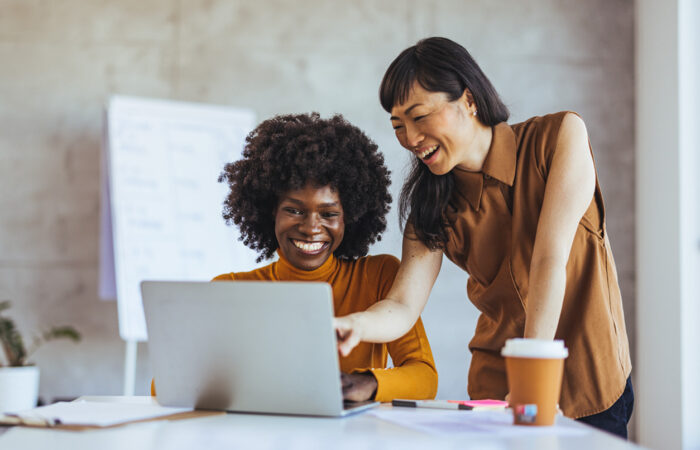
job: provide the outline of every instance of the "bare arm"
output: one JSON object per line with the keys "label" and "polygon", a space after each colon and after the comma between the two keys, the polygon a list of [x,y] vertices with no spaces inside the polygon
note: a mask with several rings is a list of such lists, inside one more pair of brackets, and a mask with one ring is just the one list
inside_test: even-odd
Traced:
{"label": "bare arm", "polygon": [[537,229],[529,276],[530,287],[527,301],[524,337],[529,338],[553,339],[557,328],[561,312],[566,284],[566,266],[575,234],[580,220],[592,201],[595,185],[595,171],[589,147],[587,133],[584,122],[576,115],[569,113],[563,119],[548,179]]}
{"label": "bare arm", "polygon": [[416,322],[426,303],[441,266],[442,260],[442,251],[430,251],[421,241],[408,237],[411,231],[408,226],[403,241],[402,260],[393,285],[386,298],[376,303],[365,311],[336,318],[334,323],[338,337],[340,353],[346,357],[359,342],[390,342],[404,335]]}

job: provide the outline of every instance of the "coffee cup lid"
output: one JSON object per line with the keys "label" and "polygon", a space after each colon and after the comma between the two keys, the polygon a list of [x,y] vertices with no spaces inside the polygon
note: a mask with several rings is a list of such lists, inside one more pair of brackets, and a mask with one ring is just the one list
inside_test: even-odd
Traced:
{"label": "coffee cup lid", "polygon": [[568,351],[562,340],[552,340],[516,338],[512,339],[508,339],[501,352],[501,356],[508,357],[537,358],[553,359],[564,358],[568,357]]}

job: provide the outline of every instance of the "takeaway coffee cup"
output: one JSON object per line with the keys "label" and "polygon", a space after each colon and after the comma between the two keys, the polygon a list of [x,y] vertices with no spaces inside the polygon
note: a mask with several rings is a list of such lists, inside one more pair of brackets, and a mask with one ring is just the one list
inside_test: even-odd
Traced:
{"label": "takeaway coffee cup", "polygon": [[563,372],[564,360],[568,355],[568,351],[561,340],[546,340],[517,338],[507,340],[501,353],[505,358],[507,376],[510,393],[509,403],[513,410],[514,423],[520,425],[553,425],[555,418],[560,395]]}

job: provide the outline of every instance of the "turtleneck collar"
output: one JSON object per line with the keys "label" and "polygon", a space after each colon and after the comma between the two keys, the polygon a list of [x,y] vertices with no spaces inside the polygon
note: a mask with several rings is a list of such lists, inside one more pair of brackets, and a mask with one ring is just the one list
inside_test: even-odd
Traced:
{"label": "turtleneck collar", "polygon": [[277,252],[279,259],[275,264],[275,272],[278,280],[284,280],[319,281],[327,281],[331,278],[332,274],[336,272],[339,266],[339,260],[333,254],[320,266],[313,270],[306,270],[300,269],[292,265],[282,254],[279,250]]}

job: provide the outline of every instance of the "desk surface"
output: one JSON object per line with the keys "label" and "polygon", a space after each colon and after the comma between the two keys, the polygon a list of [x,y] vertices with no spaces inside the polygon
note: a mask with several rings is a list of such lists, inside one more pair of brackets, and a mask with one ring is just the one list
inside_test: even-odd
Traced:
{"label": "desk surface", "polygon": [[[415,414],[416,420],[426,417],[425,410],[406,408],[393,408],[386,403],[375,410],[343,418],[324,418],[245,414],[230,414],[177,421],[158,421],[129,425],[108,429],[77,432],[19,427],[8,429],[0,436],[0,449],[64,449],[77,450],[98,448],[102,450],[120,449],[139,450],[203,448],[209,450],[237,448],[278,449],[346,448],[354,450],[367,448],[388,449],[428,449],[432,448],[487,449],[580,449],[603,448],[611,450],[641,448],[630,443],[567,418],[559,417],[556,427],[534,430],[523,435],[500,432],[463,432],[455,429],[445,432],[431,432],[402,425],[390,420],[401,418],[404,422]],[[449,411],[450,414],[479,414],[460,411]],[[452,416],[458,418],[467,416]]]}

